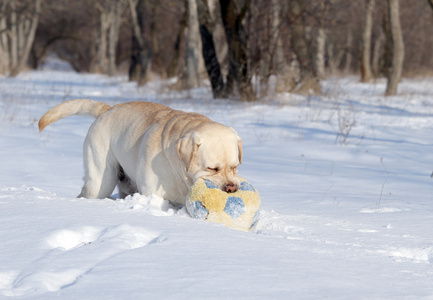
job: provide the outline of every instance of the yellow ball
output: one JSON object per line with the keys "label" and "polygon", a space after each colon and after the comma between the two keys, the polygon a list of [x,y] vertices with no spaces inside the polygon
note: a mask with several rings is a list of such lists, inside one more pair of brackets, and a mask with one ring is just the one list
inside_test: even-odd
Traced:
{"label": "yellow ball", "polygon": [[239,190],[233,193],[228,193],[222,190],[210,181],[199,178],[191,188],[186,201],[186,207],[189,214],[194,218],[201,219],[205,219],[212,222],[221,223],[230,228],[247,231],[257,222],[259,215],[259,210],[261,203],[259,194],[255,188],[245,179],[241,178],[241,184]]}

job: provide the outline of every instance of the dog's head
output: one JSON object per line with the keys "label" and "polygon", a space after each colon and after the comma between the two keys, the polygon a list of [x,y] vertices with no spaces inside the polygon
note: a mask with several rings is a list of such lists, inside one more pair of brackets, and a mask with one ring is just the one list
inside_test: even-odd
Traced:
{"label": "dog's head", "polygon": [[240,180],[237,171],[237,169],[242,160],[242,141],[234,129],[217,123],[208,123],[184,135],[179,141],[177,145],[178,154],[184,164],[187,175],[194,181],[200,178],[208,180],[227,192],[234,192],[238,190],[240,185]]}

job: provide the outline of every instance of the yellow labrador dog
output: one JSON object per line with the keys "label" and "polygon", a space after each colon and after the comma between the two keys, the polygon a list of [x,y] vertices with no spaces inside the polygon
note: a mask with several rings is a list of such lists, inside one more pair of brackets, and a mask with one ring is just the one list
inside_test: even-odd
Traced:
{"label": "yellow labrador dog", "polygon": [[227,192],[236,192],[241,183],[236,170],[242,159],[242,141],[234,129],[212,121],[203,115],[175,110],[163,105],[149,102],[134,102],[119,104],[112,107],[107,104],[87,99],[75,99],[60,104],[46,112],[39,122],[40,131],[52,123],[70,115],[90,115],[96,118],[89,130],[84,142],[83,153],[85,174],[83,189],[78,197],[93,198],[105,198],[110,196],[117,184],[121,198],[137,192],[143,195],[155,194],[175,203],[184,204],[189,189],[196,179],[201,178],[209,180]]}

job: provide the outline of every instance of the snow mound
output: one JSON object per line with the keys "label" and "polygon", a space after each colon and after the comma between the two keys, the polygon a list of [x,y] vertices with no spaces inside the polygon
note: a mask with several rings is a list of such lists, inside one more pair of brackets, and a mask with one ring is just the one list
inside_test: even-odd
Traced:
{"label": "snow mound", "polygon": [[136,193],[133,195],[128,196],[124,199],[119,199],[118,202],[125,205],[128,209],[139,211],[143,211],[155,216],[170,216],[174,215],[177,211],[177,209],[171,205],[169,201],[164,199],[163,198],[153,194],[149,196],[144,196]]}
{"label": "snow mound", "polygon": [[90,226],[88,226],[78,230],[72,230],[66,229],[60,230],[54,233],[46,239],[48,245],[53,248],[59,248],[63,250],[69,250],[76,247],[90,243],[96,240],[101,233],[100,229]]}
{"label": "snow mound", "polygon": [[404,247],[395,248],[391,248],[384,250],[379,250],[378,252],[387,256],[394,258],[398,262],[404,262],[409,260],[415,263],[429,263],[429,264],[433,263],[433,245],[428,247],[424,247],[420,248],[416,247],[412,248]]}
{"label": "snow mound", "polygon": [[99,228],[91,226],[86,226],[75,229],[66,229],[56,230],[44,240],[51,248],[45,255],[35,260],[20,272],[12,271],[0,273],[0,290],[6,296],[19,296],[29,294],[39,294],[48,291],[57,291],[63,288],[71,286],[78,282],[82,276],[91,270],[97,265],[125,251],[137,249],[162,240],[159,234],[140,227],[127,224],[122,224],[104,228]]}

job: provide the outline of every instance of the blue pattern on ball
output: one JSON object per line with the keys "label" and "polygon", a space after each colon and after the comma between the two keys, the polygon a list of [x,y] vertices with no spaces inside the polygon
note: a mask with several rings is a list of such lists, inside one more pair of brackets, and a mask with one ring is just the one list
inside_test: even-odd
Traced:
{"label": "blue pattern on ball", "polygon": [[237,218],[246,212],[246,209],[244,201],[239,197],[228,197],[226,203],[226,205],[224,209],[224,212],[228,214],[232,219],[236,219]]}
{"label": "blue pattern on ball", "polygon": [[255,192],[255,190],[253,186],[249,183],[245,181],[242,181],[240,186],[239,190],[244,191],[248,191]]}
{"label": "blue pattern on ball", "polygon": [[190,209],[190,213],[192,213],[192,217],[198,219],[205,219],[208,215],[208,210],[203,206],[201,202],[197,201],[192,201],[190,202],[189,203]]}
{"label": "blue pattern on ball", "polygon": [[208,189],[218,189],[220,188],[215,185],[215,184],[208,180],[206,180],[204,181]]}

